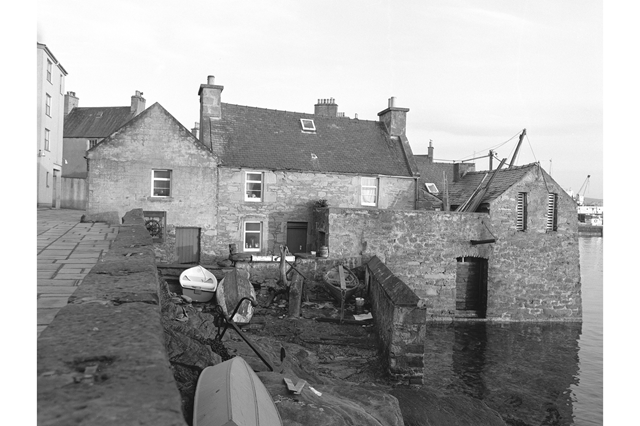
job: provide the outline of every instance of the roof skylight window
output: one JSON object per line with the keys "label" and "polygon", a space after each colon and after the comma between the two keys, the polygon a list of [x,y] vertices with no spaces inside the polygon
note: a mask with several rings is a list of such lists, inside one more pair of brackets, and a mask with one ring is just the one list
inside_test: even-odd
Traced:
{"label": "roof skylight window", "polygon": [[300,120],[302,127],[302,131],[311,132],[315,132],[316,128],[313,119],[300,119]]}
{"label": "roof skylight window", "polygon": [[432,194],[437,194],[440,192],[434,183],[425,183],[425,186],[428,192]]}

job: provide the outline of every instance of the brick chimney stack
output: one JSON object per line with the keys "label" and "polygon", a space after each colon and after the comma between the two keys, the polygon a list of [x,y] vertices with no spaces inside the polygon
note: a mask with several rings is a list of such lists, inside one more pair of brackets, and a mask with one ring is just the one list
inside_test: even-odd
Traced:
{"label": "brick chimney stack", "polygon": [[330,98],[328,99],[318,99],[318,103],[314,105],[314,114],[319,116],[334,117],[338,117],[338,106],[335,102],[334,98]]}
{"label": "brick chimney stack", "polygon": [[428,163],[433,163],[434,161],[434,153],[433,155],[434,150],[432,144],[432,140],[429,141],[428,152]]}
{"label": "brick chimney stack", "polygon": [[74,108],[78,107],[79,103],[79,98],[77,98],[75,92],[68,91],[64,96],[64,114],[65,116],[71,112]]}
{"label": "brick chimney stack", "polygon": [[390,97],[388,104],[388,108],[378,113],[379,121],[384,123],[387,131],[391,137],[405,136],[406,130],[406,115],[409,110],[408,108],[402,108],[396,107],[396,101],[395,97]]}
{"label": "brick chimney stack", "polygon": [[137,90],[136,90],[134,95],[131,98],[131,112],[136,116],[145,110],[146,100],[142,97],[143,93]]}
{"label": "brick chimney stack", "polygon": [[211,131],[210,122],[213,120],[218,120],[222,118],[221,101],[221,93],[225,86],[215,85],[215,77],[211,75],[207,79],[207,84],[201,84],[199,90],[198,94],[200,97],[200,140],[204,145],[208,147],[213,151],[214,149],[211,138]]}

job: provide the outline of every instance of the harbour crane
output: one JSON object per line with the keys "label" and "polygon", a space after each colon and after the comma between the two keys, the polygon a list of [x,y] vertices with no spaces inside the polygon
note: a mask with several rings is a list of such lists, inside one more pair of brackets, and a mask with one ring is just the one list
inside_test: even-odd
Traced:
{"label": "harbour crane", "polygon": [[589,185],[590,175],[587,175],[587,176],[585,180],[580,188],[577,193],[575,199],[578,205],[583,205],[584,203],[584,198],[586,194]]}

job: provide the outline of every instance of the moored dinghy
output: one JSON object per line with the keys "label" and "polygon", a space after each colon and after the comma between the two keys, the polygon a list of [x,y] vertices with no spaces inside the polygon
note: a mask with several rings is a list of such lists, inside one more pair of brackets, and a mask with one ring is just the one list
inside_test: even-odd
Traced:
{"label": "moored dinghy", "polygon": [[213,366],[207,367],[201,372],[197,384],[194,401],[193,426],[282,426],[282,420],[269,392],[256,374],[243,358],[237,356],[229,360]]}
{"label": "moored dinghy", "polygon": [[217,279],[211,272],[199,265],[183,271],[180,275],[179,280],[183,294],[198,302],[207,302],[212,299],[218,285]]}
{"label": "moored dinghy", "polygon": [[345,284],[345,288],[341,289],[340,276],[340,271],[339,271],[341,264],[327,271],[323,276],[324,288],[333,296],[336,301],[340,302],[347,301],[361,286],[360,282],[356,275],[349,269],[345,267],[342,267],[343,273],[343,277]]}
{"label": "moored dinghy", "polygon": [[[216,298],[218,305],[220,305],[226,315],[230,316],[234,311],[242,298],[248,297],[256,301],[256,296],[255,291],[249,280],[249,274],[247,270],[235,268],[229,272],[225,276],[220,282],[216,294]],[[239,308],[237,312],[231,320],[238,324],[245,324],[249,323],[253,315],[254,310],[250,300],[244,300]]]}

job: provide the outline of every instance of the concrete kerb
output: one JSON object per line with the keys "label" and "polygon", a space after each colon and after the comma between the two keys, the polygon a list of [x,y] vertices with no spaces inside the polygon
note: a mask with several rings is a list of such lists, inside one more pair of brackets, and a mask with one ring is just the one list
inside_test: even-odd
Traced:
{"label": "concrete kerb", "polygon": [[166,351],[158,295],[159,284],[151,238],[145,228],[141,208],[126,214],[111,248],[86,277],[78,289],[38,339],[37,393],[38,397],[38,424],[47,425],[90,424],[95,425],[132,425],[151,424],[159,426],[186,425],[181,409],[181,397],[174,379]]}

